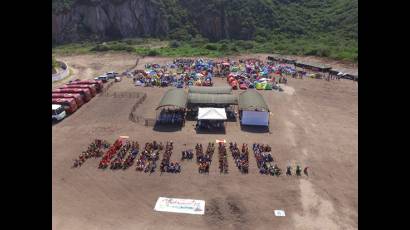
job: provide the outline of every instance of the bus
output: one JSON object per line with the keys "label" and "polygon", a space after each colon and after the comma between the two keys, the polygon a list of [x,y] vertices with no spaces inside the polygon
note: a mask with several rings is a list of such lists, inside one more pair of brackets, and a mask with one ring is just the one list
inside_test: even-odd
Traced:
{"label": "bus", "polygon": [[83,96],[81,94],[77,93],[73,94],[74,93],[52,93],[52,98],[71,98],[75,99],[77,105],[80,107],[84,104]]}
{"label": "bus", "polygon": [[78,108],[78,107],[74,99],[72,98],[52,98],[52,104],[58,104],[63,106],[67,113],[71,114],[75,112]]}
{"label": "bus", "polygon": [[82,95],[85,102],[87,102],[91,100],[92,96],[90,90],[85,88],[65,88],[61,89],[56,89],[52,90],[52,93],[78,93]]}

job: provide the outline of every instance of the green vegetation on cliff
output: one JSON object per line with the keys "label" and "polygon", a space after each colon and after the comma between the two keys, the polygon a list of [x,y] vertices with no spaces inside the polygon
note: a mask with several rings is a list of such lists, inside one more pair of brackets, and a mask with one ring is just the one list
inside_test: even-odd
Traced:
{"label": "green vegetation on cliff", "polygon": [[[205,1],[197,0],[147,0],[152,3],[168,28],[167,34],[156,34],[151,37],[164,38],[171,41],[169,46],[148,48],[135,43],[133,39],[112,42],[108,41],[105,45],[96,45],[94,40],[84,45],[72,44],[71,48],[76,47],[83,51],[109,51],[107,50],[134,52],[144,54],[173,56],[206,55],[213,56],[224,55],[239,52],[280,52],[284,54],[314,55],[354,61],[358,60],[358,0],[209,0]],[[53,0],[53,11],[57,14],[62,11],[68,11],[76,4],[86,4],[90,5],[109,2],[113,4],[120,4],[135,0]],[[65,45],[60,50],[70,50]]]}

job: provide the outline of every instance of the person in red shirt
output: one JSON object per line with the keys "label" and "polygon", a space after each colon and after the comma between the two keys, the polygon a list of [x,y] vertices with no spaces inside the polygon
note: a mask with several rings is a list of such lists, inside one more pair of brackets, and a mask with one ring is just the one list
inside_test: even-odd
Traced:
{"label": "person in red shirt", "polygon": [[305,175],[308,176],[308,168],[310,167],[305,167],[304,170],[303,170]]}

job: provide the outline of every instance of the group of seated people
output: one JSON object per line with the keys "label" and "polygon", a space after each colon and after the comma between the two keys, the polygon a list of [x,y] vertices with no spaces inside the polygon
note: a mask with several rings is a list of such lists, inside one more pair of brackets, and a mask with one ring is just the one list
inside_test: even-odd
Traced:
{"label": "group of seated people", "polygon": [[257,163],[257,165],[259,169],[261,174],[267,174],[269,169],[270,163],[271,161],[272,163],[273,159],[270,153],[271,149],[269,145],[257,144],[253,144],[253,149],[254,153]]}
{"label": "group of seated people", "polygon": [[178,110],[162,109],[158,118],[157,122],[160,124],[174,124],[183,125],[185,120],[184,119],[185,111],[183,110]]}
{"label": "group of seated people", "polygon": [[189,150],[182,151],[182,155],[181,160],[186,160],[184,159],[192,160],[193,158],[193,150],[191,149],[187,149]]}
{"label": "group of seated people", "polygon": [[228,173],[228,167],[227,154],[226,147],[224,143],[219,143],[218,149],[219,157],[219,165],[220,173]]}
{"label": "group of seated people", "polygon": [[[139,171],[149,172],[151,173],[155,171],[156,166],[156,162],[159,158],[160,150],[161,152],[164,148],[164,147],[162,143],[158,143],[155,141],[146,143],[143,151],[142,151],[140,156],[136,163],[136,170]],[[171,144],[172,146],[172,141]]]}
{"label": "group of seated people", "polygon": [[234,143],[234,145],[231,141],[229,148],[231,152],[234,159],[236,165],[238,169],[239,169],[241,173],[248,173],[249,163],[249,153],[247,144],[244,143],[242,146],[242,150],[241,152],[236,143]]}
{"label": "group of seated people", "polygon": [[172,142],[167,142],[165,149],[165,150],[162,161],[160,167],[161,172],[180,173],[181,171],[181,167],[179,163],[177,162],[171,162],[170,159],[172,154],[173,146]]}
{"label": "group of seated people", "polygon": [[215,129],[219,129],[224,127],[224,121],[218,120],[198,120],[198,121],[196,125],[196,129],[209,129],[207,130]]}
{"label": "group of seated people", "polygon": [[215,150],[215,148],[214,143],[210,143],[212,142],[208,143],[208,146],[205,154],[204,155],[202,144],[197,144],[195,148],[196,152],[197,163],[199,164],[199,173],[209,173],[209,168],[212,161],[212,157]]}

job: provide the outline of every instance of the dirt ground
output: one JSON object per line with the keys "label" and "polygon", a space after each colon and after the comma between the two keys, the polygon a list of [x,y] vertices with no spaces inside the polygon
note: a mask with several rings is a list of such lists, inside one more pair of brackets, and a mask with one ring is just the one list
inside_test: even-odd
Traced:
{"label": "dirt ground", "polygon": [[[243,229],[358,229],[358,84],[350,80],[331,81],[308,79],[289,79],[285,92],[261,91],[271,111],[269,132],[263,133],[241,128],[238,122],[226,122],[226,134],[197,134],[194,129],[194,122],[189,120],[181,130],[158,131],[142,122],[129,121],[129,114],[137,99],[132,97],[117,97],[114,93],[147,93],[147,98],[134,112],[142,118],[155,118],[155,108],[167,88],[143,88],[133,86],[131,79],[125,79],[110,88],[108,96],[98,95],[72,115],[52,127],[52,210],[53,229]],[[225,139],[239,144],[259,142],[271,145],[273,157],[283,169],[290,163],[310,167],[310,177],[275,177],[259,175],[256,161],[251,150],[249,174],[242,176],[235,166],[231,155],[228,156],[229,174],[221,176],[218,171],[217,152],[215,152],[209,175],[199,175],[195,161],[183,161],[181,174],[160,174],[156,172],[151,175],[135,171],[135,165],[124,171],[98,170],[99,159],[89,159],[81,168],[71,169],[72,162],[96,137],[112,142],[121,135],[127,135],[141,144],[154,140],[165,142],[171,140],[175,143],[171,160],[179,160],[182,149],[193,148],[197,142],[205,144],[216,139]],[[128,54],[103,54],[56,57],[68,63],[74,70],[73,78],[90,78],[109,70],[121,72],[135,64],[136,57]],[[159,196],[167,197],[201,199],[206,201],[205,215],[194,215],[157,212],[153,210],[156,201]],[[171,59],[157,57],[140,60],[139,67],[149,62],[162,64]],[[274,217],[275,208],[286,211],[286,217]],[[217,78],[216,85],[226,85],[226,81]]]}

